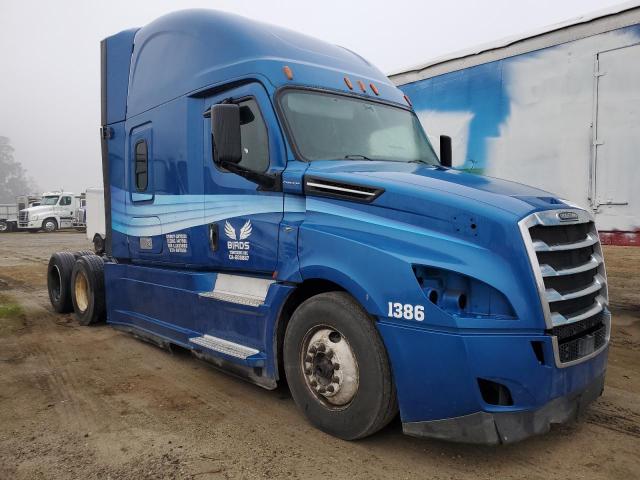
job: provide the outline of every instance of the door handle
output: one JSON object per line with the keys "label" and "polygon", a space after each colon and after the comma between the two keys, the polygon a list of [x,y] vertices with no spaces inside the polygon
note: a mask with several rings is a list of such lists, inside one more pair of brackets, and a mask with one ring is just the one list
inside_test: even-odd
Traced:
{"label": "door handle", "polygon": [[216,223],[213,223],[209,224],[209,242],[211,251],[213,252],[217,251],[218,245],[218,237],[219,239],[218,230],[218,224]]}

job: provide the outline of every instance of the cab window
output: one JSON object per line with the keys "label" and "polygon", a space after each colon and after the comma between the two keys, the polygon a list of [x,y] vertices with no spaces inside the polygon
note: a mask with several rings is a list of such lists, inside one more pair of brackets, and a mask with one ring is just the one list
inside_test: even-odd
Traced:
{"label": "cab window", "polygon": [[147,190],[148,184],[148,149],[146,140],[140,140],[135,145],[135,187],[138,192]]}
{"label": "cab window", "polygon": [[269,165],[269,150],[267,128],[257,103],[254,99],[249,99],[239,102],[240,112],[242,152],[242,158],[239,164],[241,166],[254,171],[262,172],[266,171]]}
{"label": "cab window", "polygon": [[67,206],[71,205],[71,197],[65,196],[61,198],[59,205],[62,206]]}

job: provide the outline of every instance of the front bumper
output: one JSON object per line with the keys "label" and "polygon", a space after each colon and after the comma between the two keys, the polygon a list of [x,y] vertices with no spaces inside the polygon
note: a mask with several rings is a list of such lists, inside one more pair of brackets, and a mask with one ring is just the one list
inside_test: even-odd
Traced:
{"label": "front bumper", "polygon": [[492,413],[482,411],[459,417],[431,421],[403,423],[403,432],[410,436],[436,438],[467,443],[494,445],[501,443],[513,443],[532,436],[548,432],[552,424],[564,423],[575,419],[585,410],[587,406],[602,394],[604,387],[604,374],[592,381],[585,390],[552,400],[544,406],[536,410]]}
{"label": "front bumper", "polygon": [[31,229],[40,228],[42,227],[42,220],[34,220],[30,219],[30,220],[26,222],[21,220],[18,224],[19,228]]}
{"label": "front bumper", "polygon": [[[544,333],[512,332],[461,332],[441,331],[380,319],[377,325],[389,355],[397,391],[401,417],[405,432],[410,435],[427,436],[457,441],[488,444],[514,442],[535,434],[547,431],[550,424],[564,422],[572,418],[602,392],[607,363],[608,347],[581,363],[561,368],[556,365],[552,337]],[[511,399],[509,403],[492,402],[481,391],[480,383],[485,381],[498,383],[508,389]]]}

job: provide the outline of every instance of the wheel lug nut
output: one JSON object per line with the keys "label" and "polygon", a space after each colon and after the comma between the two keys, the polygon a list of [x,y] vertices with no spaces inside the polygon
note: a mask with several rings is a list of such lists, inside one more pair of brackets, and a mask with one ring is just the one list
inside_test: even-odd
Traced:
{"label": "wheel lug nut", "polygon": [[325,354],[326,357],[330,359],[334,356],[334,353],[332,349],[329,349]]}
{"label": "wheel lug nut", "polygon": [[305,368],[304,372],[306,375],[310,375],[312,372],[313,371],[309,368]]}
{"label": "wheel lug nut", "polygon": [[326,387],[326,391],[330,393],[333,393],[335,389],[334,388],[332,385],[330,385]]}
{"label": "wheel lug nut", "polygon": [[318,390],[319,393],[324,393],[326,392],[326,388],[324,387],[320,387]]}
{"label": "wheel lug nut", "polygon": [[317,382],[314,380],[313,379],[310,383],[310,384],[312,387],[316,387],[317,386]]}
{"label": "wheel lug nut", "polygon": [[320,344],[317,348],[317,351],[321,352],[325,352],[326,348],[324,344]]}
{"label": "wheel lug nut", "polygon": [[339,377],[335,376],[333,376],[331,380],[334,383],[339,383]]}
{"label": "wheel lug nut", "polygon": [[309,348],[309,352],[313,354],[315,354],[317,350],[318,349],[314,346],[312,346]]}
{"label": "wheel lug nut", "polygon": [[308,363],[312,362],[313,359],[312,358],[310,355],[307,355],[305,358],[305,362],[310,362]]}
{"label": "wheel lug nut", "polygon": [[339,370],[340,368],[340,364],[338,363],[337,363],[333,364],[334,371],[335,370]]}

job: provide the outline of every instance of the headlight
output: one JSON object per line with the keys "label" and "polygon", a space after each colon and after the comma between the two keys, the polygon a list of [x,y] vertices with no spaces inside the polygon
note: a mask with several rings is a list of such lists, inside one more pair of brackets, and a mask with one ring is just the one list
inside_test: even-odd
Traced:
{"label": "headlight", "polygon": [[456,272],[442,269],[415,265],[413,269],[419,284],[429,301],[448,313],[461,316],[482,318],[488,316],[506,319],[515,319],[515,313],[509,301],[501,292],[482,281]]}
{"label": "headlight", "polygon": [[38,215],[29,215],[28,219],[29,218],[31,220],[38,220],[39,216],[38,218]]}

